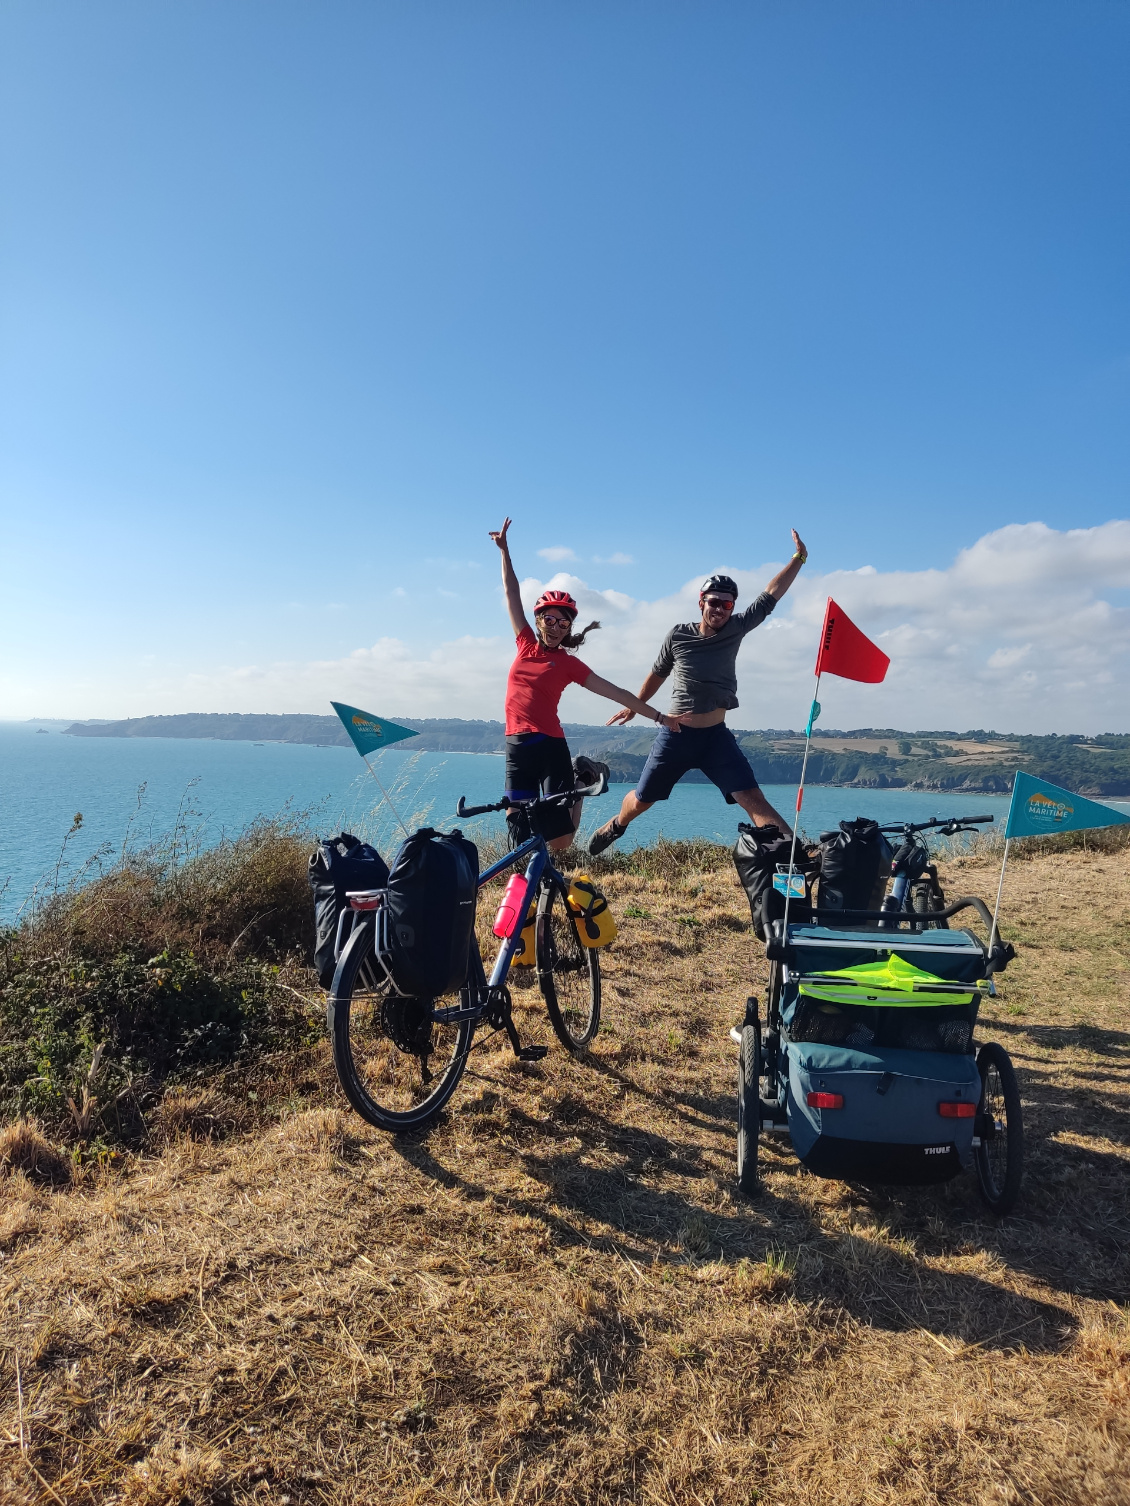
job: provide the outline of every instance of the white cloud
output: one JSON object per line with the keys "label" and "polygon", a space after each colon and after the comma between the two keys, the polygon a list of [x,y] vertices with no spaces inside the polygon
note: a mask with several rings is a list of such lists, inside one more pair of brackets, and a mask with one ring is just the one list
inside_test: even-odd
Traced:
{"label": "white cloud", "polygon": [[576,561],[577,557],[574,551],[566,546],[553,546],[537,550],[538,556],[552,563],[559,563]]}
{"label": "white cloud", "polygon": [[[1107,597],[1130,588],[1130,519],[1093,528],[1058,532],[1041,524],[1014,525],[987,535],[959,553],[947,568],[894,572],[865,569],[817,574],[808,566],[774,614],[744,644],[738,658],[740,707],[730,718],[736,727],[802,726],[813,686],[812,673],[825,600],[829,594],[893,659],[886,682],[870,687],[830,677],[821,684],[822,725],[1088,732],[1130,730],[1130,609]],[[490,635],[460,637],[427,652],[394,637],[334,660],[233,665],[186,676],[163,675],[155,664],[129,686],[128,704],[94,705],[80,668],[57,696],[98,716],[186,710],[303,711],[324,708],[331,696],[392,716],[500,717],[513,646],[500,614]],[[603,625],[582,650],[583,660],[612,681],[637,689],[671,624],[695,619],[699,574],[670,596],[648,602],[614,590],[595,591],[580,577],[561,570],[545,581],[530,577],[521,584],[527,611],[546,586],[572,591],[584,622],[597,617]],[[569,720],[601,722],[612,707],[575,687],[567,692],[561,712]],[[751,602],[780,565],[770,561],[752,568],[721,564],[740,584],[740,605]]]}

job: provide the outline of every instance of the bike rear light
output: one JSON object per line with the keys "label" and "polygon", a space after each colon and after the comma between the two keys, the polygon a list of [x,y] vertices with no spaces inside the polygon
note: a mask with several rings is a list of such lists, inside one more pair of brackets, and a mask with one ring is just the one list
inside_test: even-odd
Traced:
{"label": "bike rear light", "polygon": [[841,1109],[844,1104],[844,1098],[842,1094],[823,1091],[811,1091],[807,1093],[806,1100],[808,1106],[823,1109]]}
{"label": "bike rear light", "polygon": [[938,1106],[938,1113],[943,1117],[957,1119],[970,1119],[976,1117],[977,1107],[974,1102],[950,1101],[939,1101]]}
{"label": "bike rear light", "polygon": [[350,907],[356,911],[376,911],[382,903],[383,891],[357,891],[347,893],[347,897]]}

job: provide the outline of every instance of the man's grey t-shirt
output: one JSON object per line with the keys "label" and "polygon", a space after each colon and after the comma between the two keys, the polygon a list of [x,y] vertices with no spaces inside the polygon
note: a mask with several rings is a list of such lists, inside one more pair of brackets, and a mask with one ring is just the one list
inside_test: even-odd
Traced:
{"label": "man's grey t-shirt", "polygon": [[673,672],[671,714],[737,708],[736,656],[744,636],[760,625],[776,606],[776,598],[764,591],[745,612],[733,613],[719,633],[703,636],[698,622],[676,625],[666,636],[652,670],[653,675],[665,679]]}

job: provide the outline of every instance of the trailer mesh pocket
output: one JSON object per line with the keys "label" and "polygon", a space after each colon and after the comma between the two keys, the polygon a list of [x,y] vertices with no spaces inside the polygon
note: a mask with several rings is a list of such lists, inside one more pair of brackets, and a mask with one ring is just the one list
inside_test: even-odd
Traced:
{"label": "trailer mesh pocket", "polygon": [[790,1040],[867,1049],[874,1046],[962,1054],[971,1051],[977,1003],[915,1009],[904,1006],[856,1006],[843,1003],[831,1003],[803,995],[796,1000],[795,1009],[785,1021]]}

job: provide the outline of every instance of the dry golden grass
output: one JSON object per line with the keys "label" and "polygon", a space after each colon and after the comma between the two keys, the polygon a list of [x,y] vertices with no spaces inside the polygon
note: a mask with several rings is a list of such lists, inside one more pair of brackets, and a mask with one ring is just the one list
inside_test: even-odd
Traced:
{"label": "dry golden grass", "polygon": [[[665,879],[613,870],[605,880],[621,922],[621,940],[606,958],[605,1022],[590,1058],[518,1066],[504,1050],[481,1049],[444,1122],[426,1139],[391,1141],[342,1109],[325,1052],[265,1064],[256,1100],[238,1075],[166,1099],[149,1156],[112,1170],[86,1169],[69,1191],[47,1190],[17,1171],[0,1182],[1,1481],[11,1503],[482,1503],[1022,1503],[1129,1502],[1130,1384],[1128,1005],[1130,853],[1038,857],[1011,870],[1005,931],[1023,946],[979,1032],[1007,1044],[1021,1073],[1031,1152],[1021,1208],[1002,1224],[985,1215],[970,1177],[937,1189],[873,1192],[808,1176],[782,1141],[764,1148],[765,1192],[749,1204],[733,1188],[733,1048],[726,1034],[765,975],[741,890],[725,867]],[[995,870],[969,861],[946,874],[952,892],[990,892]],[[533,992],[516,992],[523,1035],[552,1041]]]}

